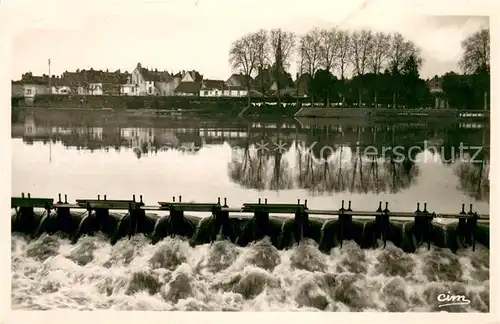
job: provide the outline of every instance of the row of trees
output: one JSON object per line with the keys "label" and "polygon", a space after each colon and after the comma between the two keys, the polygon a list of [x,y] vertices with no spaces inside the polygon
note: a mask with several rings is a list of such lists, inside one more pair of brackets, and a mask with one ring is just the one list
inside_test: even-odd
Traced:
{"label": "row of trees", "polygon": [[[251,88],[251,77],[257,75],[255,82],[264,90],[264,71],[270,71],[278,98],[281,90],[289,85],[290,76],[286,71],[291,64],[294,57],[298,57],[298,74],[305,77],[307,84],[307,89],[314,101],[315,94],[323,93],[328,105],[333,93],[342,93],[342,100],[345,101],[345,91],[331,91],[346,88],[346,75],[352,73],[353,77],[352,82],[358,93],[358,101],[360,105],[363,97],[370,86],[368,80],[377,79],[380,74],[386,73],[397,77],[405,71],[418,75],[418,70],[422,63],[419,48],[412,42],[404,38],[400,33],[388,34],[380,32],[374,33],[370,30],[363,30],[351,32],[334,28],[328,30],[315,28],[301,36],[279,29],[274,29],[269,32],[262,29],[256,32],[247,34],[235,41],[232,45],[229,56],[232,67],[247,76],[247,88]],[[377,102],[378,89],[369,89],[374,90],[374,101]],[[394,101],[399,94],[394,90]]]}
{"label": "row of trees", "polygon": [[[303,35],[299,35],[279,29],[268,31],[262,29],[245,35],[238,39],[232,44],[229,55],[231,67],[247,76],[247,86],[249,90],[254,87],[265,95],[271,84],[280,101],[281,90],[295,86],[298,94],[301,86],[307,91],[313,103],[317,100],[322,101],[328,106],[333,99],[337,102],[356,102],[361,106],[362,102],[368,102],[372,107],[377,107],[379,103],[415,107],[430,102],[431,97],[426,84],[419,76],[419,71],[423,63],[419,47],[399,33],[389,34],[367,30],[348,31],[336,28],[326,29],[314,28]],[[460,63],[464,72],[471,74],[483,73],[489,77],[489,30],[485,29],[467,38],[463,43],[464,54]],[[302,81],[294,84],[287,70],[295,59],[298,67],[297,80]]]}

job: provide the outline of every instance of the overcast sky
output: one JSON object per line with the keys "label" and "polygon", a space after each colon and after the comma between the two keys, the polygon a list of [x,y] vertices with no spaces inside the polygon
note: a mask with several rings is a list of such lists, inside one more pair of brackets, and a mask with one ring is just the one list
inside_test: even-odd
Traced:
{"label": "overcast sky", "polygon": [[[442,7],[435,9],[422,8],[422,1],[380,0],[365,1],[361,0],[339,1],[333,0],[118,0],[8,0],[9,33],[12,37],[12,78],[17,79],[25,72],[30,71],[38,75],[48,73],[47,60],[51,57],[52,65],[51,73],[58,75],[65,71],[87,68],[132,71],[138,62],[148,67],[171,71],[197,69],[207,78],[227,79],[231,72],[228,62],[228,53],[231,42],[246,33],[262,28],[269,29],[279,27],[300,34],[314,27],[370,28],[376,31],[394,32],[398,31],[421,47],[424,60],[421,76],[426,78],[452,70],[458,70],[457,64],[461,49],[460,42],[468,35],[489,24],[488,18],[466,9],[456,9],[445,16],[428,15],[446,10],[445,2],[437,1]],[[296,64],[293,60],[290,73],[295,74]]]}

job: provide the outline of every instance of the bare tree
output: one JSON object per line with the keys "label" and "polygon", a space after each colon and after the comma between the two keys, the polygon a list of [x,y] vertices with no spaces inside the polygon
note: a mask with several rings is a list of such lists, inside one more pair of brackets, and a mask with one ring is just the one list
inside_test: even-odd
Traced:
{"label": "bare tree", "polygon": [[[322,59],[321,54],[322,54],[321,41],[321,33],[319,29],[314,29],[303,35],[300,39],[300,57],[306,72],[309,73],[312,78],[314,78],[315,73],[320,67],[322,63]],[[314,95],[312,92],[311,97],[311,105],[315,106],[314,105]]]}
{"label": "bare tree", "polygon": [[[337,41],[337,54],[336,58],[338,69],[340,73],[340,77],[342,82],[342,86],[344,86],[345,74],[349,66],[350,58],[349,60],[350,54],[350,35],[348,31],[343,30],[339,30],[336,37]],[[345,98],[344,91],[342,91],[342,106],[346,105],[345,104]]]}
{"label": "bare tree", "polygon": [[[371,71],[375,74],[375,78],[381,72],[386,62],[390,55],[391,36],[380,32],[379,32],[374,35],[373,40],[373,48],[370,59],[370,65]],[[377,108],[378,102],[377,94],[379,93],[375,88],[374,99],[374,107]]]}
{"label": "bare tree", "polygon": [[385,34],[381,32],[377,32],[373,37],[373,50],[371,54],[370,61],[370,65],[371,71],[375,74],[379,74],[383,69],[385,64],[390,56],[391,37],[389,34]]}
{"label": "bare tree", "polygon": [[[373,47],[373,36],[371,30],[363,30],[354,32],[351,36],[350,57],[353,65],[354,73],[358,76],[364,75],[369,65],[369,60]],[[362,91],[358,85],[358,98],[359,102],[358,106],[361,107],[362,101]]]}
{"label": "bare tree", "polygon": [[255,38],[256,38],[254,34],[247,34],[235,41],[234,41],[231,47],[229,54],[229,61],[231,65],[234,70],[238,70],[246,76],[246,83],[248,94],[248,105],[249,107],[251,102],[250,93],[251,88],[250,85],[250,78],[256,67],[258,55],[257,54],[257,48],[255,45]]}
{"label": "bare tree", "polygon": [[465,73],[470,74],[475,73],[480,70],[490,72],[490,33],[489,29],[483,29],[466,38],[462,43],[463,55],[460,61],[460,66]]}
{"label": "bare tree", "polygon": [[[299,55],[299,57],[297,64],[298,64],[296,78],[296,105],[298,108],[299,104],[299,93],[301,82],[303,78],[303,74],[305,73],[304,60],[303,55]],[[300,48],[299,50],[299,54],[300,54]]]}
{"label": "bare tree", "polygon": [[[338,45],[337,30],[334,28],[327,30],[321,30],[320,35],[320,41],[321,57],[322,65],[324,66],[325,70],[333,74],[333,70],[335,66],[336,58],[338,51]],[[329,91],[327,97],[327,106],[330,106],[330,102]]]}
{"label": "bare tree", "polygon": [[[420,53],[420,49],[411,41],[407,40],[399,33],[394,33],[391,38],[390,54],[389,59],[389,65],[392,73],[396,75],[400,73],[409,57],[413,55],[418,66],[422,65],[422,59]],[[393,108],[397,107],[396,106],[396,99],[398,96],[396,89],[393,93]]]}
{"label": "bare tree", "polygon": [[338,46],[337,31],[334,27],[328,30],[320,30],[321,55],[321,59],[323,67],[328,71],[332,72],[332,70],[335,66],[336,58],[338,50]]}
{"label": "bare tree", "polygon": [[267,30],[261,29],[253,34],[253,38],[256,49],[256,64],[261,78],[259,81],[264,95],[265,95],[264,82],[264,77],[263,70],[268,66],[270,61],[271,61],[270,52],[269,36]]}
{"label": "bare tree", "polygon": [[413,42],[405,39],[400,33],[396,33],[391,37],[390,54],[389,60],[390,62],[390,67],[394,71],[399,73],[402,69],[406,61],[410,55],[415,55],[419,50]]}
{"label": "bare tree", "polygon": [[341,30],[337,32],[337,44],[338,48],[337,53],[337,58],[338,66],[340,73],[341,80],[345,80],[345,74],[349,65],[350,59],[349,60],[350,48],[350,35],[348,31]]}
{"label": "bare tree", "polygon": [[[485,28],[469,36],[462,42],[463,54],[459,63],[465,74],[472,74],[478,73],[483,74],[490,74],[490,32],[488,28]],[[485,89],[484,94],[484,109],[487,110],[488,104],[488,89]]]}
{"label": "bare tree", "polygon": [[291,57],[295,46],[295,35],[291,32],[284,31],[280,29],[273,29],[270,33],[270,45],[272,53],[272,61],[274,68],[274,73],[277,91],[278,106],[282,104],[280,102],[281,78],[285,70],[289,66]]}

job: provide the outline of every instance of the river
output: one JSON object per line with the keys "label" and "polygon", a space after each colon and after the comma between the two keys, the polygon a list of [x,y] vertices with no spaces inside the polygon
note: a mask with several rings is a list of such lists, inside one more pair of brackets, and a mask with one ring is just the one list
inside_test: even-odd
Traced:
{"label": "river", "polygon": [[[12,191],[15,196],[29,192],[32,197],[57,198],[58,193],[67,194],[69,201],[106,195],[110,199],[131,199],[133,195],[142,195],[145,203],[151,205],[180,196],[187,202],[216,202],[218,197],[225,197],[229,206],[234,207],[266,198],[269,203],[293,203],[307,198],[309,209],[339,209],[342,201],[351,201],[353,210],[375,211],[380,201],[387,202],[391,211],[414,212],[417,202],[426,203],[428,210],[440,213],[459,213],[463,204],[473,204],[475,212],[489,215],[489,126],[480,124],[429,124],[417,122],[382,125],[353,121],[293,120],[282,121],[236,120],[174,120],[170,119],[131,121],[66,119],[56,122],[34,115],[12,124]],[[230,310],[421,311],[489,311],[489,250],[481,246],[456,252],[435,247],[419,249],[415,254],[407,254],[389,243],[385,249],[363,250],[351,241],[325,255],[321,253],[314,242],[306,241],[287,250],[278,250],[265,239],[246,247],[240,247],[226,241],[192,247],[179,238],[167,238],[154,246],[142,235],[120,241],[112,247],[102,236],[84,237],[72,246],[65,238],[43,235],[33,241],[15,232],[12,237],[12,308],[18,309]],[[439,308],[437,295],[450,293],[467,295],[470,304]],[[390,159],[395,147],[399,147],[403,160]],[[465,155],[459,155],[460,144],[470,147]],[[379,153],[375,159],[366,153],[374,150]],[[388,153],[380,154],[385,147]]]}

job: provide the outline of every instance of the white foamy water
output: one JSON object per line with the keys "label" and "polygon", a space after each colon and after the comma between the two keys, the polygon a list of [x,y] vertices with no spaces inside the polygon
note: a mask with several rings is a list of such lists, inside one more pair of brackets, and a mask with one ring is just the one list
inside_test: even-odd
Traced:
{"label": "white foamy water", "polygon": [[[307,241],[288,250],[279,251],[266,239],[243,248],[226,241],[192,247],[179,238],[167,238],[155,245],[151,245],[146,237],[138,235],[129,240],[125,238],[112,247],[103,236],[83,237],[73,246],[67,239],[45,234],[31,242],[16,233],[12,235],[12,308],[25,310],[68,309],[86,310],[103,309],[126,310],[196,310],[231,311],[252,310],[256,311],[277,310],[370,311],[472,311],[487,312],[489,308],[489,250],[479,245],[474,253],[469,249],[453,254],[449,250],[432,247],[429,252],[425,247],[410,255],[389,243],[385,249],[361,250],[354,242],[346,242],[342,248],[333,248],[329,254],[320,253],[314,242]],[[436,297],[441,294],[464,295],[471,301],[468,305],[440,307]]]}

